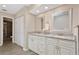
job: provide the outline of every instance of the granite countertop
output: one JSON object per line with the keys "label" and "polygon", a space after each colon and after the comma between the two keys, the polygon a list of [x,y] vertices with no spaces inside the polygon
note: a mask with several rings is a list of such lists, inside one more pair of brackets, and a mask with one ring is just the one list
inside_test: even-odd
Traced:
{"label": "granite countertop", "polygon": [[71,40],[75,40],[75,36],[70,34],[64,35],[66,34],[57,34],[53,33],[55,34],[51,33],[41,33],[35,32],[31,32],[30,34],[38,36],[41,36],[53,38],[64,39]]}

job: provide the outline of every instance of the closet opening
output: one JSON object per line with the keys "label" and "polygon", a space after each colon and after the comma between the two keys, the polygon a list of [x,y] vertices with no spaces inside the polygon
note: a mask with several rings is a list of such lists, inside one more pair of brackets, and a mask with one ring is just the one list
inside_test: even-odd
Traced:
{"label": "closet opening", "polygon": [[12,43],[12,19],[5,17],[3,17],[3,45],[7,43]]}

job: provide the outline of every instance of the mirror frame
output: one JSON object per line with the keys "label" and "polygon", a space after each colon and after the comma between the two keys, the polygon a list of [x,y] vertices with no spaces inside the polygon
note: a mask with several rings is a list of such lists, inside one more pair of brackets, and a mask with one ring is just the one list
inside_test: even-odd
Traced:
{"label": "mirror frame", "polygon": [[[71,8],[60,12],[53,13],[55,14],[53,16],[52,14],[53,20],[53,31],[58,32],[65,32],[72,33],[73,20],[73,16],[72,18],[73,14],[73,9]],[[64,12],[68,12],[69,16],[69,30],[65,29],[67,30],[63,30],[55,29],[54,24],[55,16],[57,16],[63,13]]]}

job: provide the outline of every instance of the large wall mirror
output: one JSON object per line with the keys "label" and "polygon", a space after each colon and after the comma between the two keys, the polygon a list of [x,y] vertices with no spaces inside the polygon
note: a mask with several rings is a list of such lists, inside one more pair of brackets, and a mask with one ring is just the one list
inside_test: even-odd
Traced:
{"label": "large wall mirror", "polygon": [[72,31],[72,9],[68,9],[70,10],[66,10],[61,12],[56,12],[53,17],[54,17],[53,24],[53,31],[68,32],[71,33]]}

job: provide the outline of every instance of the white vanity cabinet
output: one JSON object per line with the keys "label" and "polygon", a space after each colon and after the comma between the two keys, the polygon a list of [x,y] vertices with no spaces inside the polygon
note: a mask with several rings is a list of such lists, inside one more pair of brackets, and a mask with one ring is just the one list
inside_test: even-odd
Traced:
{"label": "white vanity cabinet", "polygon": [[45,37],[43,37],[35,35],[29,35],[28,43],[29,41],[28,45],[29,49],[30,49],[35,52],[42,55],[46,54],[46,43],[45,45],[46,41],[45,43]]}
{"label": "white vanity cabinet", "polygon": [[28,38],[29,43],[28,46],[29,44],[29,49],[30,49],[38,54],[43,55],[75,55],[76,54],[76,50],[74,49],[76,49],[75,40],[62,39],[60,38],[50,37],[38,35],[29,35],[29,40]]}
{"label": "white vanity cabinet", "polygon": [[75,41],[74,41],[70,40],[72,41],[68,40],[60,39],[56,38],[58,39],[54,38],[46,38],[46,49],[47,55],[75,55],[76,54],[75,45]]}

